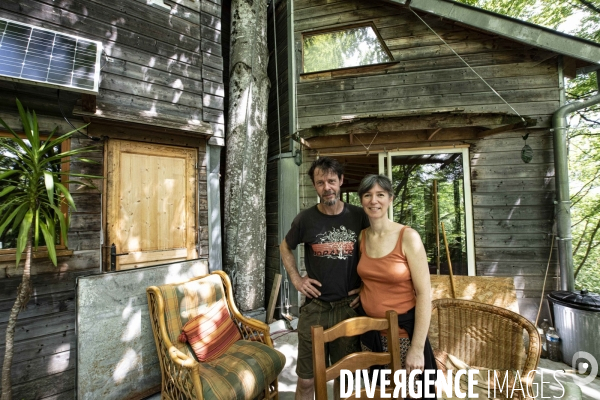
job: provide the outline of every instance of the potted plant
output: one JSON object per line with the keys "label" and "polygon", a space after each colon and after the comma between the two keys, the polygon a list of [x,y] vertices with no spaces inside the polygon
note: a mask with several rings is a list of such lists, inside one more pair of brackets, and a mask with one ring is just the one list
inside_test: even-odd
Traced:
{"label": "potted plant", "polygon": [[[11,135],[9,139],[0,139],[0,236],[9,231],[16,236],[16,262],[17,268],[25,252],[25,259],[22,281],[18,288],[17,297],[10,313],[6,330],[6,341],[4,361],[2,371],[2,400],[12,400],[11,369],[13,354],[14,335],[18,314],[27,304],[32,293],[31,280],[31,266],[32,254],[43,240],[46,247],[48,255],[53,264],[57,266],[56,242],[60,237],[67,245],[67,219],[61,208],[63,203],[74,210],[75,205],[68,188],[69,183],[87,184],[83,182],[69,180],[64,182],[61,177],[66,176],[88,179],[101,177],[61,171],[61,164],[69,163],[71,157],[78,156],[91,151],[94,147],[87,147],[61,152],[61,145],[78,131],[72,131],[55,138],[56,128],[45,139],[40,136],[37,119],[35,112],[26,111],[17,98],[17,106],[24,132],[22,136],[18,135],[0,118],[0,122]],[[79,157],[78,161],[93,162]]]}

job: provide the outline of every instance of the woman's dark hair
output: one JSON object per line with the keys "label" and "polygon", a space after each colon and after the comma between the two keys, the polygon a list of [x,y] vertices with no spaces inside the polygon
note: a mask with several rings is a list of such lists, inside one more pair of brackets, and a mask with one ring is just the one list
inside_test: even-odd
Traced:
{"label": "woman's dark hair", "polygon": [[317,168],[321,170],[325,174],[329,173],[333,173],[337,174],[338,178],[341,179],[344,172],[343,166],[336,160],[332,158],[328,157],[322,157],[314,161],[308,171],[308,174],[314,185],[314,172]]}
{"label": "woman's dark hair", "polygon": [[394,196],[392,184],[390,180],[387,176],[379,174],[380,175],[371,174],[364,177],[360,183],[357,191],[360,199],[361,199],[364,194],[370,190],[377,184],[392,197]]}

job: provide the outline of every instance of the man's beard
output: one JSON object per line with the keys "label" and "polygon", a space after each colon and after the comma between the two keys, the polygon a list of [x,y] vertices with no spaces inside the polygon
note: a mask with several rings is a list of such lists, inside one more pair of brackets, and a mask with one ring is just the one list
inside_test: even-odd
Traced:
{"label": "man's beard", "polygon": [[[336,196],[332,199],[328,200],[324,200],[324,199],[325,198],[321,197],[321,201],[324,205],[328,206],[332,206],[336,204],[339,198],[339,193],[333,192],[333,194]],[[324,196],[331,194],[331,193],[325,193]]]}

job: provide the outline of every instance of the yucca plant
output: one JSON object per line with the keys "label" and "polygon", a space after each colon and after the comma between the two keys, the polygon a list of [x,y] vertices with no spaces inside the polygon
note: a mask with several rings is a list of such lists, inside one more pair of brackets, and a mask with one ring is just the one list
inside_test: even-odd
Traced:
{"label": "yucca plant", "polygon": [[[33,250],[37,249],[41,237],[43,237],[49,258],[56,267],[57,263],[56,242],[61,238],[67,245],[67,221],[61,207],[64,202],[74,211],[75,205],[68,188],[69,183],[87,184],[85,182],[68,180],[63,182],[62,177],[66,175],[86,180],[102,177],[61,171],[61,165],[69,162],[72,157],[79,156],[92,151],[95,147],[86,147],[64,152],[60,152],[61,144],[75,134],[75,130],[55,138],[56,128],[43,141],[40,137],[37,119],[35,112],[25,111],[18,99],[16,100],[25,138],[18,135],[0,118],[0,122],[11,135],[10,139],[0,139],[0,237],[5,233],[16,236],[16,262],[17,268],[25,252],[25,259],[22,281],[18,288],[17,297],[10,313],[6,330],[6,343],[2,374],[2,400],[12,400],[11,371],[14,335],[18,314],[27,304],[32,293],[31,280],[31,263]],[[78,161],[94,162],[88,159],[78,157]]]}

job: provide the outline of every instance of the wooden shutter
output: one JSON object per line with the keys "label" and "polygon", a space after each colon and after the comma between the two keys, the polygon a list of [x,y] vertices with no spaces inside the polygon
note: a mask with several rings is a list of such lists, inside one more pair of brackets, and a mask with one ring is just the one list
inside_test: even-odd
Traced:
{"label": "wooden shutter", "polygon": [[196,174],[197,150],[163,145],[117,140],[109,140],[108,145],[107,210],[107,232],[108,246],[114,243],[118,254],[124,254],[116,257],[116,270],[122,270],[197,258],[196,243],[196,214],[197,178]]}

